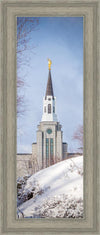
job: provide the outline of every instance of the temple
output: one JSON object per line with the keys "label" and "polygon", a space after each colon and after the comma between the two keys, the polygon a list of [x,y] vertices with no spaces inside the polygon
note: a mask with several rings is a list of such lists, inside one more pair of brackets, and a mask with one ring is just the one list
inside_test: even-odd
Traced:
{"label": "temple", "polygon": [[37,127],[37,142],[32,144],[32,155],[34,159],[34,156],[37,160],[39,168],[39,170],[43,168],[47,167],[53,164],[66,158],[67,156],[67,143],[63,143],[63,136],[62,127],[60,123],[58,122],[56,110],[56,98],[54,95],[52,80],[51,73],[51,63],[52,63],[50,59],[48,59],[48,70],[49,68],[48,74],[48,78],[45,96],[44,95],[43,102],[43,112],[41,121]]}

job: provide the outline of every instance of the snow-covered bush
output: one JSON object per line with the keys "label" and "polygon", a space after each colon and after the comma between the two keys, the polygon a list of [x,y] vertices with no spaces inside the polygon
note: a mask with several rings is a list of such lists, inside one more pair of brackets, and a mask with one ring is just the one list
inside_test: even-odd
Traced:
{"label": "snow-covered bush", "polygon": [[[22,177],[18,179],[17,182],[17,206],[21,205],[24,201],[25,203],[26,201],[32,199],[30,198],[35,198],[36,195],[40,195],[43,194],[44,190],[41,188],[36,180],[34,180],[31,184],[31,181],[29,186],[29,182],[27,186],[26,184],[29,177],[27,179],[26,177],[24,178]],[[26,185],[26,189],[25,187]]]}
{"label": "snow-covered bush", "polygon": [[23,196],[24,189],[28,179],[30,176],[27,176],[23,177],[18,177],[17,182],[17,206],[18,206],[22,203],[26,201],[24,195]]}
{"label": "snow-covered bush", "polygon": [[72,198],[71,199],[67,196],[69,195],[63,195],[60,197],[55,197],[49,200],[46,200],[42,206],[41,208],[38,208],[37,213],[38,217],[40,216],[42,218],[48,218],[52,217],[57,218],[82,218],[83,216],[83,201],[80,197],[80,199]]}

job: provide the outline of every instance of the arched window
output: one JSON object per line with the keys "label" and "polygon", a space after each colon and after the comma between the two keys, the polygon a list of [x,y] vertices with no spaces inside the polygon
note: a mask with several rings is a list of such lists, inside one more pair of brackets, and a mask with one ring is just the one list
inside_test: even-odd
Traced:
{"label": "arched window", "polygon": [[44,112],[46,113],[46,105],[44,108]]}
{"label": "arched window", "polygon": [[51,104],[48,104],[48,113],[51,113]]}

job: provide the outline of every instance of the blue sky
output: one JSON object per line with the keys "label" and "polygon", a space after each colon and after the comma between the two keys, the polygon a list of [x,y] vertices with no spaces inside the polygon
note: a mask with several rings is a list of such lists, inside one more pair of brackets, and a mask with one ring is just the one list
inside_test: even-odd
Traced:
{"label": "blue sky", "polygon": [[28,43],[31,49],[23,53],[23,62],[20,66],[18,72],[20,76],[25,81],[25,85],[21,88],[20,92],[24,97],[25,112],[23,116],[17,119],[17,152],[22,153],[27,153],[32,151],[31,143],[36,142],[36,136],[37,126],[41,120],[42,116],[43,97],[45,94],[48,76],[48,63],[47,58],[51,58],[52,62],[51,72],[54,92],[54,94],[56,97],[57,113],[58,121],[61,123],[63,132],[63,141],[68,143],[68,151],[77,151],[78,143],[73,140],[72,137],[74,133],[78,126],[83,124],[83,17],[39,17],[39,24],[35,30],[30,33],[30,39]]}

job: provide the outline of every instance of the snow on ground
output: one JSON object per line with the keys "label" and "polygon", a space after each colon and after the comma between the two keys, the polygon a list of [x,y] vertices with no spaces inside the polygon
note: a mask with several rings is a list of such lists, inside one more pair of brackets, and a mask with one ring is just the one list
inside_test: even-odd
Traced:
{"label": "snow on ground", "polygon": [[[83,216],[83,159],[82,155],[77,157],[73,158],[62,161],[42,170],[33,175],[28,179],[23,191],[23,197],[28,197],[26,196],[32,194],[32,198],[28,200],[22,204],[18,207],[20,211],[24,214],[24,217],[32,217],[36,218],[45,217],[73,217],[73,218],[77,217],[79,218]],[[18,212],[19,217],[20,217],[20,213]]]}

